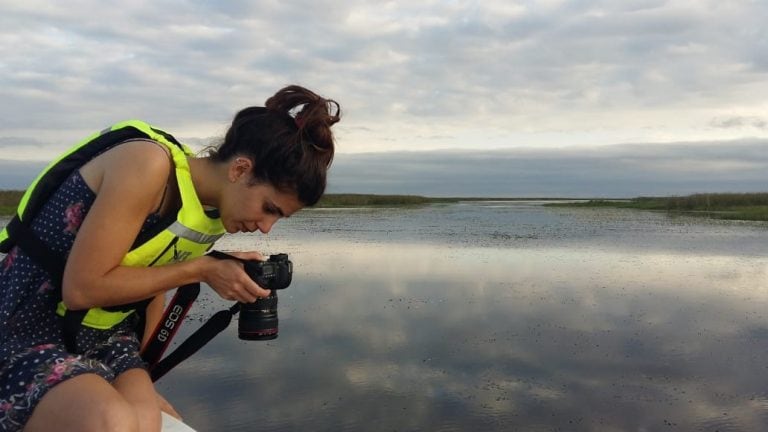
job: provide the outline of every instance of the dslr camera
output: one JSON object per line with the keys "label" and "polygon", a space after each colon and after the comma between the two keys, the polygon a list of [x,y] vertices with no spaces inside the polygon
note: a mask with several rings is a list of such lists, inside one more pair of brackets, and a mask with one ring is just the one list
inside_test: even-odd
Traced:
{"label": "dslr camera", "polygon": [[258,298],[254,303],[240,303],[240,315],[238,327],[238,337],[243,340],[272,340],[278,338],[278,315],[277,308],[278,302],[277,291],[288,287],[291,283],[293,267],[288,255],[282,254],[271,255],[267,261],[243,260],[244,269],[251,279],[263,288],[271,291],[269,296],[265,298]]}

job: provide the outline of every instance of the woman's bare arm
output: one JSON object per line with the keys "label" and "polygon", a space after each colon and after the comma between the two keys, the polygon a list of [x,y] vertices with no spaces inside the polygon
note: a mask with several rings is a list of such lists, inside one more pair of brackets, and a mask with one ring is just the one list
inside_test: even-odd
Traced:
{"label": "woman's bare arm", "polygon": [[121,145],[100,156],[98,161],[101,174],[95,201],[80,227],[66,265],[63,283],[63,301],[68,308],[75,309],[119,305],[154,297],[181,285],[201,281],[209,282],[222,297],[242,301],[252,301],[258,296],[264,296],[268,293],[250,280],[237,262],[228,260],[220,261],[207,257],[156,267],[127,267],[119,265],[133,243],[146,217],[157,205],[171,169],[167,155],[163,149],[150,142],[135,142]]}
{"label": "woman's bare arm", "polygon": [[142,350],[144,349],[152,336],[152,334],[160,321],[164,312],[165,304],[165,295],[162,294],[155,297],[147,307],[146,312],[144,328],[144,333],[141,344]]}

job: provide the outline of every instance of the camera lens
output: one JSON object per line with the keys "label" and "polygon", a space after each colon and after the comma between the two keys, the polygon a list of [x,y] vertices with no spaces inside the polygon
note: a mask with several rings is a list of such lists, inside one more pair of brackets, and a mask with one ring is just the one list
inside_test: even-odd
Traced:
{"label": "camera lens", "polygon": [[278,317],[277,308],[278,300],[276,292],[273,290],[268,297],[258,299],[253,303],[247,304],[243,303],[241,307],[238,329],[238,335],[241,340],[270,340],[278,338]]}

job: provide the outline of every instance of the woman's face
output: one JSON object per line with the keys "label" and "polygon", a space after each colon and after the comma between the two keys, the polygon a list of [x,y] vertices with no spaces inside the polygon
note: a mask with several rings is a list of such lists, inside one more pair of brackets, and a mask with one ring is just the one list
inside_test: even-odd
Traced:
{"label": "woman's face", "polygon": [[229,175],[230,181],[224,191],[219,209],[222,222],[228,233],[260,231],[265,234],[269,232],[274,224],[281,218],[290,216],[303,207],[295,194],[278,191],[274,186],[266,183],[253,184],[252,176],[250,172],[251,164],[234,161],[234,166],[230,166]]}

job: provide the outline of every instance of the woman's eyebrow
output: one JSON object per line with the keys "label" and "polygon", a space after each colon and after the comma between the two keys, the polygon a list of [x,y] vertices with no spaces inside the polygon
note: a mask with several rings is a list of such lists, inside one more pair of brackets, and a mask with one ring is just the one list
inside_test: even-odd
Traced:
{"label": "woman's eyebrow", "polygon": [[285,218],[290,217],[285,215],[284,211],[275,203],[271,201],[268,204],[270,211],[277,213],[280,217]]}

